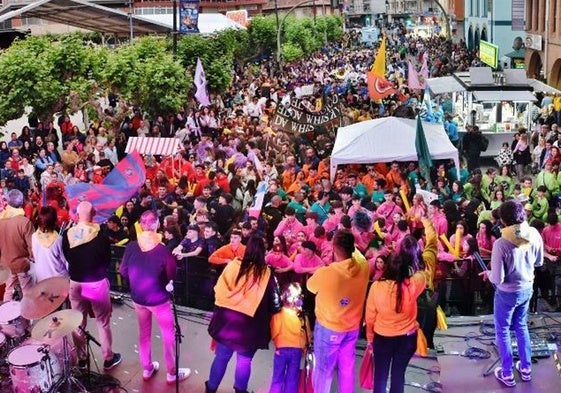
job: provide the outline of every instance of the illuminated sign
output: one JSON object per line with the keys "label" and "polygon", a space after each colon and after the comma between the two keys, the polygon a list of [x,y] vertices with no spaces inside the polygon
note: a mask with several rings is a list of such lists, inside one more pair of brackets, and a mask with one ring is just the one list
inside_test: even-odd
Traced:
{"label": "illuminated sign", "polygon": [[499,47],[497,45],[481,40],[479,47],[480,48],[479,53],[479,57],[482,63],[485,63],[493,68],[497,68],[498,64]]}

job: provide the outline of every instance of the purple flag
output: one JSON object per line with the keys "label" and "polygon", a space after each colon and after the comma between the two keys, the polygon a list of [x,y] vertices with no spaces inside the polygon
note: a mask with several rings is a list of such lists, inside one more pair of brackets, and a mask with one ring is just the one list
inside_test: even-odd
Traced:
{"label": "purple flag", "polygon": [[70,214],[74,218],[77,206],[82,201],[87,201],[91,202],[95,209],[96,213],[93,219],[95,223],[103,223],[113,214],[118,207],[122,205],[135,194],[146,179],[146,169],[142,158],[139,153],[135,150],[122,159],[115,167],[105,178],[101,184],[83,183],[79,183],[72,185],[66,187],[68,199]]}
{"label": "purple flag", "polygon": [[198,100],[200,104],[204,106],[209,106],[211,103],[207,91],[207,83],[206,78],[200,58],[198,58],[196,68],[195,74],[194,81],[196,88],[195,98]]}

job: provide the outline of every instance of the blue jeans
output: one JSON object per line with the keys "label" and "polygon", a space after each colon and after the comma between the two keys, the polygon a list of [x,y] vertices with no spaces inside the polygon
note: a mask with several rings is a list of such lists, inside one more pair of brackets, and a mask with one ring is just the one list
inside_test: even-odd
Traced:
{"label": "blue jeans", "polygon": [[496,342],[501,358],[503,372],[505,376],[510,376],[513,372],[513,359],[511,342],[510,327],[514,330],[519,351],[519,356],[522,369],[531,369],[531,350],[529,333],[527,323],[527,319],[530,299],[532,295],[532,288],[527,289],[515,292],[506,292],[496,289],[494,300],[494,317],[496,337]]}
{"label": "blue jeans", "polygon": [[285,348],[276,348],[273,364],[273,373],[269,393],[298,393],[298,388],[300,364],[302,356],[302,348],[295,348],[285,347]]}
{"label": "blue jeans", "polygon": [[321,326],[319,322],[316,322],[314,330],[314,346],[315,364],[312,375],[312,380],[314,393],[329,393],[331,390],[331,385],[335,368],[337,367],[338,371],[338,393],[353,393],[355,382],[355,358],[356,350],[355,348],[359,333],[359,329],[348,332],[336,332]]}
{"label": "blue jeans", "polygon": [[[208,382],[208,388],[212,390],[217,390],[224,376],[228,364],[234,352],[225,345],[218,342],[216,344],[215,357],[211,366],[209,379]],[[251,365],[252,359],[256,351],[254,349],[246,352],[237,352],[236,366],[235,373],[234,388],[242,391],[247,390],[249,380],[251,372]]]}
{"label": "blue jeans", "polygon": [[390,393],[404,393],[405,374],[408,364],[416,349],[417,343],[417,333],[414,334],[388,337],[375,334],[373,345],[374,375],[374,393],[386,393],[388,377],[391,369],[391,378]]}

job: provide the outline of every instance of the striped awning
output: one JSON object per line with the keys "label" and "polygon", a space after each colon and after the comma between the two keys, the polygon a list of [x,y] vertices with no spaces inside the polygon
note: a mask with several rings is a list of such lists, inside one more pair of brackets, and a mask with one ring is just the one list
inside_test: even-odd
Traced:
{"label": "striped awning", "polygon": [[141,154],[162,155],[167,156],[176,154],[181,149],[181,144],[179,140],[175,138],[149,137],[129,137],[125,151],[127,153],[137,150]]}

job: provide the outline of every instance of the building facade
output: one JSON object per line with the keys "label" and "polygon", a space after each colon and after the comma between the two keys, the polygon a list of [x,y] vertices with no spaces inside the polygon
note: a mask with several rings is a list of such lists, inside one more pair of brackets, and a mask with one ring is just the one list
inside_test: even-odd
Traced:
{"label": "building facade", "polygon": [[465,18],[464,22],[465,38],[468,48],[477,50],[479,46],[479,42],[482,40],[495,44],[499,47],[499,59],[513,51],[513,44],[515,39],[525,37],[524,14],[524,0],[465,0]]}
{"label": "building facade", "polygon": [[525,48],[525,61],[528,76],[546,81],[550,85],[557,88],[561,88],[561,0],[526,0],[526,12],[525,17],[526,23]]}

